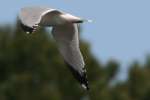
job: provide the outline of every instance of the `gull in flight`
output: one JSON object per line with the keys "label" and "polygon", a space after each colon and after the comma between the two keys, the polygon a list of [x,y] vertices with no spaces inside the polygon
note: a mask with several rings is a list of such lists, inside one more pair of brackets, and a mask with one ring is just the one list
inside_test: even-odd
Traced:
{"label": "gull in flight", "polygon": [[78,24],[89,20],[84,20],[80,18],[67,13],[63,12],[59,10],[49,8],[45,7],[25,7],[23,8],[22,8],[19,14],[19,17],[22,29],[28,34],[35,32],[36,30],[39,26],[44,27],[52,27],[52,32],[51,32],[58,46],[58,49],[60,53],[63,57],[65,61],[69,66],[69,68],[71,71],[73,75],[79,82],[83,88],[87,90],[89,89],[88,84],[88,82],[86,73],[85,64],[82,55],[80,51],[79,44],[79,37]]}

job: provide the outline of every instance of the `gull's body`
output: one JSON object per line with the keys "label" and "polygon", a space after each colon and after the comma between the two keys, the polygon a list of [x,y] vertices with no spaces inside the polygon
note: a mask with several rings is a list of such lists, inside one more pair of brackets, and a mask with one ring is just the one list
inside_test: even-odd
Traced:
{"label": "gull's body", "polygon": [[21,21],[21,25],[24,30],[28,33],[31,33],[35,31],[38,26],[44,26],[42,27],[51,26],[53,27],[52,32],[53,36],[57,43],[58,47],[59,50],[64,59],[68,64],[69,65],[72,72],[75,77],[81,84],[85,89],[88,89],[88,82],[87,80],[85,66],[83,58],[79,48],[79,38],[78,33],[79,35],[78,28],[78,24],[84,21],[81,18],[73,16],[67,13],[54,9],[52,9],[44,7],[25,7],[27,8],[22,8],[21,13],[20,11],[19,17]]}

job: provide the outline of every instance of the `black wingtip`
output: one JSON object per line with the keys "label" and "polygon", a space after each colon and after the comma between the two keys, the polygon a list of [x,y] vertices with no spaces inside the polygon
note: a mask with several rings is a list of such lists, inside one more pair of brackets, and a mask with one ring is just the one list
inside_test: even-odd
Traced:
{"label": "black wingtip", "polygon": [[73,70],[73,66],[72,68],[68,63],[65,64],[68,66],[72,73],[76,80],[77,79],[81,85],[85,90],[89,90],[88,81],[85,69],[82,70],[85,71],[81,74],[79,74],[79,72],[74,69]]}
{"label": "black wingtip", "polygon": [[[82,87],[87,90],[89,90],[88,81],[86,71],[84,71],[82,76],[80,76],[81,78],[80,82]],[[84,68],[84,70],[85,70],[85,69]]]}
{"label": "black wingtip", "polygon": [[25,32],[28,34],[32,33],[34,30],[34,28],[30,27],[29,27],[25,25],[20,22],[20,25],[21,27],[24,31]]}

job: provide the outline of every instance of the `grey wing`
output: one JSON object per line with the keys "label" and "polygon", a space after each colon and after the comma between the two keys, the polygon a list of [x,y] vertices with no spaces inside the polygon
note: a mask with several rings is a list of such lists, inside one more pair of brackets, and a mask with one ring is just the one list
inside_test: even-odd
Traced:
{"label": "grey wing", "polygon": [[74,76],[81,84],[85,89],[88,89],[88,83],[86,73],[84,61],[81,53],[79,47],[78,31],[78,27],[77,24],[67,23],[69,24],[66,24],[58,26],[54,26],[52,32],[53,36],[55,39],[58,45],[59,49],[60,52],[63,57],[70,67],[69,67],[71,70]]}
{"label": "grey wing", "polygon": [[20,13],[19,14],[19,18],[21,22],[21,26],[23,29],[25,31],[30,33],[34,31],[41,21],[42,17],[48,13],[53,11],[57,11],[54,9],[43,7],[34,6],[32,7],[28,7],[22,8]]}

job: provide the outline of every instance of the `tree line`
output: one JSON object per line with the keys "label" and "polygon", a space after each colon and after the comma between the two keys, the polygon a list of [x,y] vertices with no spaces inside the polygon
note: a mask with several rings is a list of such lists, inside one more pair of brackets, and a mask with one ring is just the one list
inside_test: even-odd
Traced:
{"label": "tree line", "polygon": [[77,81],[73,77],[70,71],[67,67],[62,58],[56,46],[54,41],[49,33],[43,29],[38,30],[37,32],[29,35],[25,34],[21,29],[18,22],[12,27],[8,25],[0,26],[0,100],[150,100],[150,56],[148,56],[144,64],[142,64],[137,61],[133,62],[130,66],[129,72],[127,80],[120,82],[119,81],[112,85],[110,85],[115,76],[119,72],[120,64],[117,60],[109,60],[105,65],[100,62],[93,56],[91,52],[89,42],[82,40],[80,40],[80,47],[84,57],[86,64],[87,72],[90,86],[90,90],[88,91],[83,90]]}

